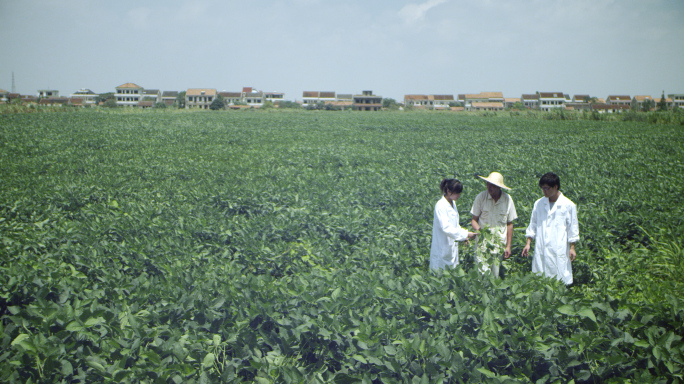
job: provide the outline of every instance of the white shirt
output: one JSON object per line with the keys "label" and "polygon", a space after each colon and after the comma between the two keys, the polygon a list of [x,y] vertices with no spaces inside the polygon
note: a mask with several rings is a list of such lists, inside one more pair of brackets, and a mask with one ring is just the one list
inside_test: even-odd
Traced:
{"label": "white shirt", "polygon": [[577,217],[577,210],[575,204],[560,192],[559,196],[552,208],[548,198],[544,197],[537,200],[534,205],[529,225],[526,231],[526,237],[535,239],[535,247],[532,264],[532,271],[562,280],[566,284],[571,284],[573,280],[571,262],[569,258],[570,243],[576,243],[579,239],[579,233]]}
{"label": "white shirt", "polygon": [[466,240],[468,235],[468,231],[460,226],[459,221],[459,215],[454,205],[450,204],[444,196],[435,205],[434,213],[432,239],[430,254],[430,269],[440,269],[448,266],[455,267],[459,262],[457,242]]}
{"label": "white shirt", "polygon": [[486,190],[476,196],[471,210],[471,214],[479,217],[478,222],[480,226],[487,226],[491,228],[495,228],[499,235],[503,244],[506,245],[506,229],[507,223],[511,222],[517,218],[517,214],[513,200],[508,194],[502,191],[499,199],[495,202]]}

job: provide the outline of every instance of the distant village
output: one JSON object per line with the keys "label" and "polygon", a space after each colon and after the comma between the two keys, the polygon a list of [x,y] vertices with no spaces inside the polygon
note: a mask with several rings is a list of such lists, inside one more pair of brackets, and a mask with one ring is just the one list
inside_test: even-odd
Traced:
{"label": "distant village", "polygon": [[113,92],[98,94],[89,89],[81,89],[67,96],[61,96],[59,90],[38,90],[35,95],[22,95],[0,89],[0,104],[20,103],[26,105],[88,107],[96,106],[111,107],[208,109],[235,109],[277,107],[290,107],[311,109],[379,111],[387,108],[462,111],[498,111],[514,109],[538,110],[547,112],[557,110],[596,111],[600,113],[618,113],[628,111],[646,111],[684,108],[684,94],[670,94],[653,97],[649,95],[609,95],[605,98],[582,94],[571,96],[562,92],[537,92],[514,97],[504,97],[503,92],[482,92],[475,94],[442,95],[406,94],[403,100],[385,99],[368,90],[363,91],[359,94],[337,93],[333,91],[304,91],[299,101],[288,101],[283,92],[264,92],[251,87],[245,87],[240,91],[230,92],[207,88],[191,88],[184,91],[162,91],[158,89],[147,89],[132,82],[116,86]]}

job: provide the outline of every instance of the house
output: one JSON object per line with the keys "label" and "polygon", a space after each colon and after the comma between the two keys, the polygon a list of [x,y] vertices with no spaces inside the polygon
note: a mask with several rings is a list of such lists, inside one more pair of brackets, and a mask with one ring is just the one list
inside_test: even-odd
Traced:
{"label": "house", "polygon": [[504,102],[470,102],[467,107],[464,108],[468,111],[499,111],[504,109]]}
{"label": "house", "polygon": [[667,98],[672,100],[672,106],[675,107],[680,108],[684,108],[684,94],[668,94]]}
{"label": "house", "polygon": [[157,103],[153,100],[149,100],[149,99],[147,100],[142,100],[138,103],[138,107],[144,109],[148,109],[154,107],[154,104]]}
{"label": "house", "polygon": [[592,99],[589,95],[585,94],[577,94],[572,97],[572,103],[590,103],[591,99]]}
{"label": "house", "polygon": [[656,104],[652,97],[648,95],[637,95],[632,98],[631,103],[631,109],[638,111],[643,111],[643,106],[645,101],[650,100],[651,103],[652,101],[652,107],[651,109],[655,107]]}
{"label": "house", "polygon": [[566,100],[565,95],[561,92],[539,92],[539,109],[543,111],[550,111],[555,109],[564,108]]}
{"label": "house", "polygon": [[284,93],[280,92],[265,92],[263,93],[264,101],[269,101],[275,105],[279,104],[280,102],[284,101]]}
{"label": "house", "polygon": [[521,102],[521,98],[504,98],[504,104],[503,102],[504,107],[508,109],[513,108],[514,105]]}
{"label": "house", "polygon": [[115,92],[116,102],[118,106],[136,106],[140,100],[143,92],[144,88],[140,86],[133,83],[125,83],[115,88]]}
{"label": "house", "polygon": [[354,95],[352,105],[353,110],[358,111],[377,111],[381,110],[382,106],[382,97],[374,95],[371,90],[364,90],[361,95]]}
{"label": "house", "polygon": [[351,94],[337,94],[336,97],[336,101],[332,103],[332,105],[341,109],[344,110],[352,109],[353,107],[353,95]]}
{"label": "house", "polygon": [[459,95],[459,101],[461,101],[461,95],[463,98],[463,103],[466,111],[473,110],[472,103],[476,102],[479,103],[486,102],[501,103],[502,106],[504,102],[503,92],[481,92],[477,94],[469,94]]}
{"label": "house", "polygon": [[429,104],[429,99],[427,95],[424,95],[412,94],[410,95],[405,95],[404,98],[404,105],[409,106],[420,108],[421,107],[423,108],[427,108]]}
{"label": "house", "polygon": [[242,98],[243,102],[252,107],[259,107],[263,105],[264,97],[264,92],[255,90],[251,87],[243,87]]}
{"label": "house", "polygon": [[82,88],[70,95],[70,99],[81,99],[81,105],[95,105],[98,94],[89,89]]}
{"label": "house", "polygon": [[441,110],[448,109],[451,103],[454,103],[454,95],[428,95],[428,100],[432,110]]}
{"label": "house", "polygon": [[565,107],[568,110],[570,110],[580,111],[585,110],[590,111],[591,109],[592,104],[590,102],[586,101],[585,102],[583,98],[581,99],[577,99],[581,101],[573,101],[575,100],[568,102],[566,100]]}
{"label": "house", "polygon": [[[666,97],[665,100],[668,110],[673,108],[674,106],[674,101],[672,98]],[[656,108],[658,108],[658,105],[661,101],[662,100],[662,96],[660,97],[656,97],[654,100],[656,104]]]}
{"label": "house", "polygon": [[210,105],[216,96],[217,92],[216,89],[205,89],[196,88],[192,89],[187,89],[185,97],[185,109],[209,109]]}
{"label": "house", "polygon": [[238,105],[242,103],[242,93],[240,92],[232,92],[222,91],[218,93],[223,97],[225,103],[225,107],[228,108],[231,106]]}
{"label": "house", "polygon": [[619,113],[629,111],[631,107],[630,105],[619,104],[599,103],[591,104],[592,110],[596,111],[599,113]]}
{"label": "house", "polygon": [[167,105],[168,106],[173,106],[175,102],[176,103],[179,91],[163,91],[161,97],[161,102]]}
{"label": "house", "polygon": [[24,104],[28,104],[37,103],[38,101],[38,97],[31,95],[20,95],[19,98],[20,98],[22,103]]}
{"label": "house", "polygon": [[57,90],[38,90],[37,95],[37,97],[42,98],[55,97],[59,97],[59,91]]}
{"label": "house", "polygon": [[614,105],[631,105],[632,98],[630,96],[626,95],[609,95],[607,99],[607,104]]}
{"label": "house", "polygon": [[156,103],[161,102],[161,94],[160,90],[156,89],[144,89],[142,95],[142,99],[140,100],[147,101],[151,101],[156,104]]}
{"label": "house", "polygon": [[70,97],[69,100],[68,105],[70,105],[76,107],[84,107],[84,100],[80,98],[76,98]]}
{"label": "house", "polygon": [[48,97],[40,99],[39,104],[39,105],[46,106],[64,106],[69,104],[70,99],[66,97]]}
{"label": "house", "polygon": [[539,107],[539,95],[537,94],[523,94],[521,97],[521,101],[526,108],[533,109],[538,109]]}
{"label": "house", "polygon": [[8,102],[9,100],[9,96],[10,92],[3,89],[0,89],[0,102]]}
{"label": "house", "polygon": [[312,106],[314,106],[319,103],[328,104],[337,101],[336,94],[334,91],[304,91],[302,98],[302,107],[306,108]]}

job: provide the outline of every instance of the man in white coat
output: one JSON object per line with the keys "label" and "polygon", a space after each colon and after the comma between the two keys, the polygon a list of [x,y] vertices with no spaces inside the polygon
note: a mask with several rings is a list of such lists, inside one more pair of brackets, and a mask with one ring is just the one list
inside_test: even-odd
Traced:
{"label": "man in white coat", "polygon": [[576,259],[575,243],[579,240],[579,231],[576,205],[560,192],[560,179],[556,174],[549,172],[541,177],[539,184],[545,196],[537,200],[534,205],[529,225],[526,231],[527,242],[522,252],[522,256],[528,257],[532,239],[536,241],[532,264],[532,271],[550,277],[555,277],[567,285],[572,284],[573,279],[571,262]]}

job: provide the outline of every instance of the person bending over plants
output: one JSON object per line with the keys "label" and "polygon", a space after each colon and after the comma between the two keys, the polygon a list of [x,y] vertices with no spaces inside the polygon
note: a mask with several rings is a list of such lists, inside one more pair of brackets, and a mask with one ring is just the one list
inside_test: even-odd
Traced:
{"label": "person bending over plants", "polygon": [[487,177],[477,176],[486,181],[487,190],[477,195],[473,203],[471,211],[472,216],[471,225],[476,232],[480,232],[485,225],[499,240],[483,248],[483,243],[478,239],[477,261],[478,267],[483,274],[489,269],[495,277],[499,277],[500,266],[502,258],[509,259],[511,252],[513,229],[513,220],[518,218],[513,199],[501,189],[511,190],[504,183],[502,174],[493,172]]}
{"label": "person bending over plants", "polygon": [[443,196],[435,205],[434,213],[432,239],[430,254],[430,268],[435,270],[444,268],[448,266],[453,268],[459,264],[458,246],[457,242],[463,241],[475,236],[475,233],[468,231],[460,226],[459,221],[459,216],[456,206],[456,201],[458,200],[463,189],[463,185],[456,179],[443,179],[440,184],[440,189]]}
{"label": "person bending over plants", "polygon": [[532,263],[532,271],[550,277],[555,277],[568,285],[573,283],[572,268],[571,264],[576,258],[575,244],[579,239],[579,230],[576,205],[560,192],[560,178],[555,174],[550,172],[543,175],[538,182],[545,196],[535,201],[529,225],[526,230],[527,243],[522,252],[521,256],[528,257],[531,244],[531,240],[535,239],[535,248]]}

